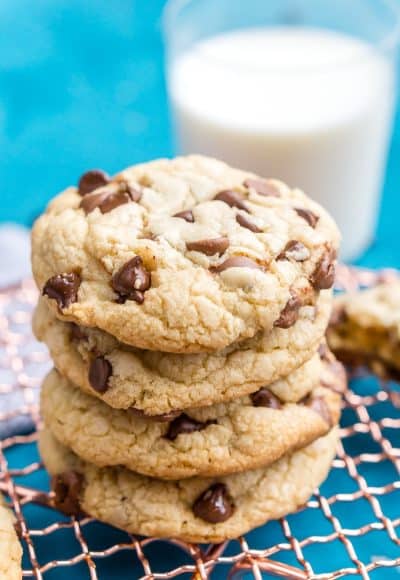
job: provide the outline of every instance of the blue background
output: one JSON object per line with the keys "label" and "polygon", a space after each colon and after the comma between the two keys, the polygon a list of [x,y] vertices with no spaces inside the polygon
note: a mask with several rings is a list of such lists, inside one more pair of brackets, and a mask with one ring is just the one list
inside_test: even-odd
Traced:
{"label": "blue background", "polygon": [[[100,167],[112,173],[131,163],[172,154],[163,70],[160,14],[165,0],[0,0],[0,221],[14,221],[27,225],[41,212],[47,200],[66,185],[75,182],[81,173],[90,167]],[[400,118],[398,114],[391,151],[382,209],[375,243],[359,262],[371,266],[400,266],[398,214],[400,207],[397,191],[400,180]],[[266,542],[282,541],[277,525],[271,523],[267,531],[252,532],[251,542],[254,547],[265,547]],[[170,550],[153,550],[152,561],[157,561],[160,570],[175,566],[182,556]],[[69,544],[60,537],[49,549],[49,543],[42,545],[42,562],[55,557],[54,549],[66,550]],[[96,541],[110,545],[118,532],[97,528],[93,530]],[[323,566],[324,558],[337,560],[338,565],[343,565],[339,549],[331,553],[322,546],[316,559]],[[359,553],[366,559],[384,546],[368,538]],[[8,457],[10,464],[23,462],[34,450],[21,449]],[[364,517],[369,519],[363,506],[353,506],[353,524],[358,525]],[[304,525],[304,536],[315,527],[316,522],[298,518],[299,534]],[[396,571],[380,571],[374,573],[373,578],[398,578]],[[124,577],[123,568],[109,568],[106,577]],[[32,516],[39,528],[41,521],[41,512],[37,508]],[[75,577],[87,578],[86,566],[81,568],[82,576],[74,569]],[[38,481],[32,481],[31,485],[45,485],[43,473]],[[66,568],[63,574],[48,576],[65,578],[70,574]],[[385,553],[391,557],[398,553],[391,549]],[[329,492],[336,489],[333,480]],[[214,577],[226,577],[222,571]],[[294,525],[299,516],[293,516]],[[394,477],[388,474],[388,482]]]}
{"label": "blue background", "polygon": [[[164,79],[160,16],[165,0],[111,0],[1,0],[0,8],[0,221],[15,221],[29,225],[51,197],[65,186],[75,182],[83,171],[92,167],[101,167],[112,173],[131,163],[172,154]],[[397,189],[400,178],[400,118],[398,114],[390,158],[382,210],[375,243],[360,263],[376,266],[400,266],[400,253],[398,249],[398,213],[400,206]]]}

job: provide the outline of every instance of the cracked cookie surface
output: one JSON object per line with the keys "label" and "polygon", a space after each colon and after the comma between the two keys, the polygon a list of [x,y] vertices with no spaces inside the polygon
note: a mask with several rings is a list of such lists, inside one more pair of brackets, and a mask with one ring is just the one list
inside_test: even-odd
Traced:
{"label": "cracked cookie surface", "polygon": [[112,179],[100,172],[90,172],[82,177],[79,188],[71,187],[55,198],[34,225],[32,237],[32,266],[35,279],[49,306],[59,318],[108,331],[120,341],[140,348],[168,352],[208,352],[222,349],[237,341],[252,337],[277,325],[285,327],[294,323],[302,294],[307,290],[315,294],[332,286],[339,235],[335,224],[323,209],[298,190],[292,190],[281,182],[261,179],[212,159],[199,156],[191,156],[167,160],[159,160],[129,168]]}
{"label": "cracked cookie surface", "polygon": [[339,392],[345,389],[345,374],[331,373],[331,388],[324,387],[331,367],[326,361],[319,381],[299,403],[286,403],[275,394],[280,392],[279,384],[272,390],[264,388],[251,395],[228,403],[195,409],[189,409],[168,420],[160,421],[139,416],[129,410],[116,410],[84,393],[53,370],[43,382],[41,397],[41,413],[46,424],[61,442],[83,459],[100,467],[121,465],[139,473],[163,479],[180,479],[197,475],[208,476],[227,474],[267,466],[289,452],[304,447],[316,439],[326,434],[339,421],[341,402]]}
{"label": "cracked cookie surface", "polygon": [[39,446],[45,466],[53,477],[56,504],[72,513],[82,511],[105,522],[135,534],[150,536],[177,538],[192,542],[210,542],[217,543],[229,538],[235,538],[270,520],[282,517],[296,510],[308,500],[313,491],[326,477],[335,454],[338,438],[336,429],[303,449],[283,457],[269,467],[217,478],[204,478],[196,477],[179,481],[165,481],[147,477],[130,471],[122,467],[111,467],[99,468],[83,461],[56,440],[49,430],[41,432]]}
{"label": "cracked cookie surface", "polygon": [[332,299],[330,291],[322,291],[315,306],[305,306],[299,309],[299,318],[290,329],[276,328],[219,352],[188,355],[143,351],[123,345],[110,335],[95,329],[79,327],[58,320],[48,308],[45,302],[41,299],[34,316],[33,326],[36,336],[47,344],[55,365],[62,374],[85,391],[100,398],[111,407],[124,409],[134,407],[149,415],[157,415],[191,407],[205,406],[246,395],[285,376],[294,374],[288,385],[284,400],[294,402],[304,396],[304,386],[312,376],[317,380],[320,371],[318,365],[312,360],[325,333],[331,310]]}
{"label": "cracked cookie surface", "polygon": [[14,517],[10,509],[6,505],[0,494],[0,578],[6,580],[20,580],[22,576],[21,559],[22,561],[22,548],[14,527]]}
{"label": "cracked cookie surface", "polygon": [[392,282],[379,285],[372,289],[337,297],[327,335],[331,347],[344,362],[357,366],[370,366],[376,373],[398,379],[400,375],[400,282]]}

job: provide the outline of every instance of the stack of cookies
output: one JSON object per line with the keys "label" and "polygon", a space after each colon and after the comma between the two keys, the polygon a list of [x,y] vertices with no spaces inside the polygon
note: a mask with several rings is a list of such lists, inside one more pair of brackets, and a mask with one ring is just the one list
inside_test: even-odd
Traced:
{"label": "stack of cookies", "polygon": [[52,477],[55,505],[68,514],[86,513],[135,534],[178,537],[189,541],[216,542],[235,537],[268,520],[285,515],[304,503],[326,476],[335,452],[341,393],[345,386],[345,374],[323,342],[331,311],[335,263],[339,241],[338,229],[325,211],[301,192],[274,180],[265,180],[200,155],[135,165],[112,178],[100,170],[84,173],[77,187],[71,187],[55,198],[34,226],[32,256],[34,277],[42,294],[34,318],[35,335],[47,344],[55,366],[43,383],[41,406],[45,427],[40,440],[41,455]]}

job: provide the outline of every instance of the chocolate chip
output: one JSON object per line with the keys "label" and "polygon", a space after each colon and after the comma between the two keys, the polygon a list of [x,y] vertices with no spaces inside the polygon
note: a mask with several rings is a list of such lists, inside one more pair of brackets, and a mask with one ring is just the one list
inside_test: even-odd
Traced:
{"label": "chocolate chip", "polygon": [[320,260],[317,265],[314,271],[310,277],[310,281],[312,285],[315,290],[322,290],[329,289],[333,286],[335,279],[335,266],[334,261],[336,257],[334,251],[330,249],[325,252]]}
{"label": "chocolate chip", "polygon": [[85,196],[81,201],[79,207],[83,209],[86,215],[90,213],[100,206],[107,198],[111,193],[104,191],[99,193]]}
{"label": "chocolate chip", "polygon": [[207,522],[216,524],[228,520],[233,514],[235,508],[233,500],[229,494],[227,486],[222,483],[217,483],[212,485],[197,498],[194,503],[192,508],[195,515]]}
{"label": "chocolate chip", "polygon": [[219,265],[215,267],[211,268],[211,271],[215,273],[219,273],[224,271],[230,268],[245,268],[258,269],[263,270],[262,266],[256,262],[250,259],[243,256],[234,256],[229,258]]}
{"label": "chocolate chip", "polygon": [[78,186],[79,194],[84,196],[90,193],[96,189],[103,186],[108,184],[111,180],[108,174],[101,170],[90,170],[82,175],[79,181]]}
{"label": "chocolate chip", "polygon": [[122,303],[126,300],[133,300],[140,304],[144,302],[144,292],[150,288],[151,284],[151,274],[143,265],[142,259],[138,256],[135,256],[120,268],[113,277],[111,283],[112,287],[119,295],[118,301]]}
{"label": "chocolate chip", "polygon": [[302,243],[296,240],[292,240],[287,243],[283,251],[278,255],[277,260],[293,260],[298,262],[302,262],[306,260],[310,257],[310,252],[306,246]]}
{"label": "chocolate chip", "polygon": [[275,321],[274,326],[278,328],[287,329],[293,326],[297,322],[299,314],[299,310],[302,304],[302,302],[297,294],[293,293],[284,308],[281,312],[280,317]]}
{"label": "chocolate chip", "polygon": [[114,193],[109,194],[101,203],[99,207],[100,211],[104,214],[109,212],[121,205],[131,202],[132,200],[128,191],[119,191]]}
{"label": "chocolate chip", "polygon": [[225,203],[231,207],[235,207],[242,210],[248,212],[247,206],[244,202],[243,196],[239,193],[235,191],[231,190],[226,190],[217,194],[214,199]]}
{"label": "chocolate chip", "polygon": [[181,415],[181,411],[171,411],[171,412],[158,415],[147,415],[143,410],[132,407],[131,406],[128,410],[131,414],[136,416],[157,422],[170,422],[172,421]]}
{"label": "chocolate chip", "polygon": [[127,191],[118,191],[114,192],[102,192],[97,194],[93,194],[85,196],[80,203],[80,207],[84,209],[85,213],[89,214],[97,208],[104,214],[109,212],[121,205],[128,203],[132,201],[131,197]]}
{"label": "chocolate chip", "polygon": [[208,239],[201,240],[190,242],[186,242],[186,247],[188,251],[196,251],[204,254],[208,256],[212,256],[216,254],[222,255],[226,251],[229,246],[229,239],[226,237],[218,237],[220,238]]}
{"label": "chocolate chip", "polygon": [[181,434],[188,434],[205,429],[211,422],[199,422],[188,416],[184,413],[183,413],[171,422],[168,430],[165,436],[167,439],[174,440]]}
{"label": "chocolate chip", "polygon": [[41,294],[48,296],[48,298],[56,300],[57,304],[60,309],[67,308],[73,303],[77,302],[78,298],[78,292],[81,282],[80,276],[75,273],[71,272],[56,275],[50,278],[46,283]]}
{"label": "chocolate chip", "polygon": [[180,218],[190,223],[192,223],[195,221],[194,218],[193,214],[191,210],[185,210],[174,214],[173,218],[174,217]]}
{"label": "chocolate chip", "polygon": [[108,390],[109,386],[109,379],[112,374],[112,366],[110,362],[102,356],[98,356],[92,360],[90,364],[88,377],[90,384],[94,390],[100,393],[104,393]]}
{"label": "chocolate chip", "polygon": [[117,191],[105,191],[95,194],[88,195],[82,199],[80,206],[85,212],[87,215],[97,208],[104,214],[109,212],[121,205],[128,203],[132,201],[137,202],[141,199],[141,192],[131,187],[128,183],[122,182]]}
{"label": "chocolate chip", "polygon": [[303,208],[294,208],[294,209],[298,215],[302,218],[313,228],[315,228],[319,220],[319,217],[310,210]]}
{"label": "chocolate chip", "polygon": [[[144,294],[140,292],[136,292],[135,295],[136,296],[135,301],[141,304],[144,302]],[[119,304],[125,304],[128,299],[127,296],[118,296],[115,300],[116,303]]]}
{"label": "chocolate chip", "polygon": [[270,182],[264,180],[252,179],[248,179],[242,184],[246,187],[250,189],[250,188],[255,190],[257,194],[264,196],[280,197],[280,193],[278,189]]}
{"label": "chocolate chip", "polygon": [[87,339],[87,335],[84,332],[82,328],[78,325],[72,322],[70,324],[70,333],[71,339],[76,341],[85,340]]}
{"label": "chocolate chip", "polygon": [[53,502],[55,507],[67,515],[79,516],[82,512],[80,506],[79,497],[83,484],[83,476],[75,471],[68,471],[52,477],[51,482],[51,487],[54,494]]}
{"label": "chocolate chip", "polygon": [[266,387],[262,387],[259,391],[255,392],[250,397],[254,406],[257,407],[265,407],[275,409],[280,409],[282,405],[280,400],[268,389]]}
{"label": "chocolate chip", "polygon": [[236,217],[236,221],[243,227],[255,233],[261,233],[262,231],[257,225],[242,214],[238,214]]}
{"label": "chocolate chip", "polygon": [[330,410],[324,398],[320,396],[314,397],[311,395],[303,399],[302,403],[320,415],[325,422],[331,427],[333,426],[332,416],[331,415]]}

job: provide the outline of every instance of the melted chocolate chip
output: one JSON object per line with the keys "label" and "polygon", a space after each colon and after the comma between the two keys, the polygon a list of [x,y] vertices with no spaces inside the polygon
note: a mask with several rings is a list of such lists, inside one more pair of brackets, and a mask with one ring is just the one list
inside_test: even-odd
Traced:
{"label": "melted chocolate chip", "polygon": [[215,267],[211,268],[211,271],[215,273],[219,273],[224,271],[230,268],[245,268],[258,269],[263,270],[262,266],[256,262],[250,259],[243,256],[234,256],[229,258],[219,265]]}
{"label": "melted chocolate chip", "polygon": [[[125,304],[128,299],[127,296],[119,296],[115,299],[115,303],[120,304]],[[139,292],[138,292],[134,295],[136,296],[135,301],[141,304],[144,302],[144,294]]]}
{"label": "melted chocolate chip", "polygon": [[188,416],[184,413],[183,413],[171,422],[168,430],[165,436],[167,439],[174,440],[181,434],[188,434],[205,429],[211,422],[200,422]]}
{"label": "melted chocolate chip", "polygon": [[303,404],[311,409],[320,415],[325,422],[331,427],[333,426],[332,416],[331,415],[330,410],[324,398],[320,396],[315,397],[311,396],[307,396],[302,402]]}
{"label": "melted chocolate chip", "polygon": [[282,311],[279,318],[275,321],[274,326],[279,328],[286,329],[290,328],[297,322],[299,314],[299,310],[302,304],[301,300],[297,294],[293,293],[292,294],[286,305]]}
{"label": "melted chocolate chip", "polygon": [[84,340],[88,339],[82,328],[78,325],[72,322],[70,324],[70,333],[71,339],[77,341]]}
{"label": "melted chocolate chip", "polygon": [[333,286],[335,279],[335,253],[331,250],[327,250],[323,255],[316,267],[314,271],[310,277],[310,281],[312,285],[315,290],[322,290],[329,289]]}
{"label": "melted chocolate chip", "polygon": [[300,242],[295,240],[293,240],[288,242],[283,251],[278,255],[277,260],[293,260],[298,262],[302,262],[306,260],[310,257],[310,252],[306,246]]}
{"label": "melted chocolate chip", "polygon": [[195,516],[200,518],[207,522],[216,524],[226,521],[232,516],[235,509],[233,499],[230,497],[228,489],[226,485],[222,483],[217,483],[212,485],[197,498],[194,503],[192,509]]}
{"label": "melted chocolate chip", "polygon": [[231,207],[235,207],[242,210],[248,212],[247,204],[245,204],[243,196],[239,193],[235,191],[231,190],[226,190],[217,194],[214,199],[225,203]]}
{"label": "melted chocolate chip", "polygon": [[294,208],[297,214],[307,222],[310,226],[310,227],[315,228],[319,220],[319,217],[310,210],[303,208]]}
{"label": "melted chocolate chip", "polygon": [[173,218],[174,217],[180,218],[190,223],[192,223],[195,221],[194,218],[193,214],[191,210],[185,210],[174,214]]}
{"label": "melted chocolate chip", "polygon": [[116,302],[123,303],[127,300],[133,300],[140,304],[144,302],[144,292],[150,288],[151,284],[151,274],[143,265],[142,259],[138,256],[135,256],[120,268],[113,277],[111,282],[112,288],[120,295]]}
{"label": "melted chocolate chip", "polygon": [[82,280],[78,274],[72,272],[68,273],[59,274],[50,278],[46,283],[41,294],[48,296],[48,298],[56,300],[57,304],[60,309],[67,308],[73,303],[77,302],[78,298],[78,291]]}
{"label": "melted chocolate chip", "polygon": [[98,356],[90,362],[89,372],[88,376],[90,384],[94,390],[100,393],[104,393],[108,390],[109,386],[109,379],[112,374],[112,366],[110,362],[102,356]]}
{"label": "melted chocolate chip", "polygon": [[267,196],[280,197],[280,194],[277,188],[270,182],[264,180],[252,179],[247,179],[243,185],[248,188],[255,189],[256,193],[263,196]]}
{"label": "melted chocolate chip", "polygon": [[104,214],[109,212],[121,205],[131,202],[132,199],[127,191],[105,192],[107,191],[96,194],[93,194],[85,196],[80,203],[80,207],[88,214],[95,210],[97,208]]}
{"label": "melted chocolate chip", "polygon": [[54,494],[54,506],[65,514],[70,515],[79,516],[82,512],[80,506],[79,497],[83,484],[83,476],[75,471],[68,471],[52,477],[51,483],[51,487]]}
{"label": "melted chocolate chip", "polygon": [[131,202],[132,200],[128,191],[118,191],[110,194],[100,203],[99,207],[100,211],[104,214],[109,212],[121,205]]}
{"label": "melted chocolate chip", "polygon": [[90,213],[100,206],[105,199],[112,193],[105,191],[99,193],[91,194],[86,195],[81,201],[79,207],[83,209],[86,215]]}
{"label": "melted chocolate chip", "polygon": [[282,405],[280,400],[268,389],[265,387],[263,387],[253,394],[250,397],[254,406],[257,407],[263,407],[275,409],[280,409]]}
{"label": "melted chocolate chip", "polygon": [[142,410],[132,407],[131,406],[128,410],[131,414],[136,416],[157,422],[170,422],[172,421],[181,415],[181,411],[172,411],[168,413],[157,415],[148,415]]}
{"label": "melted chocolate chip", "polygon": [[98,188],[108,184],[110,182],[110,178],[108,174],[101,170],[90,170],[82,175],[79,181],[78,186],[78,190],[80,195],[84,196],[90,193]]}
{"label": "melted chocolate chip", "polygon": [[222,255],[226,251],[229,246],[229,239],[226,237],[220,237],[218,238],[201,240],[190,242],[186,242],[186,247],[188,251],[196,251],[204,254],[208,256],[212,256],[216,254]]}
{"label": "melted chocolate chip", "polygon": [[237,223],[243,227],[255,233],[261,233],[262,231],[257,225],[242,214],[238,214],[236,218]]}

